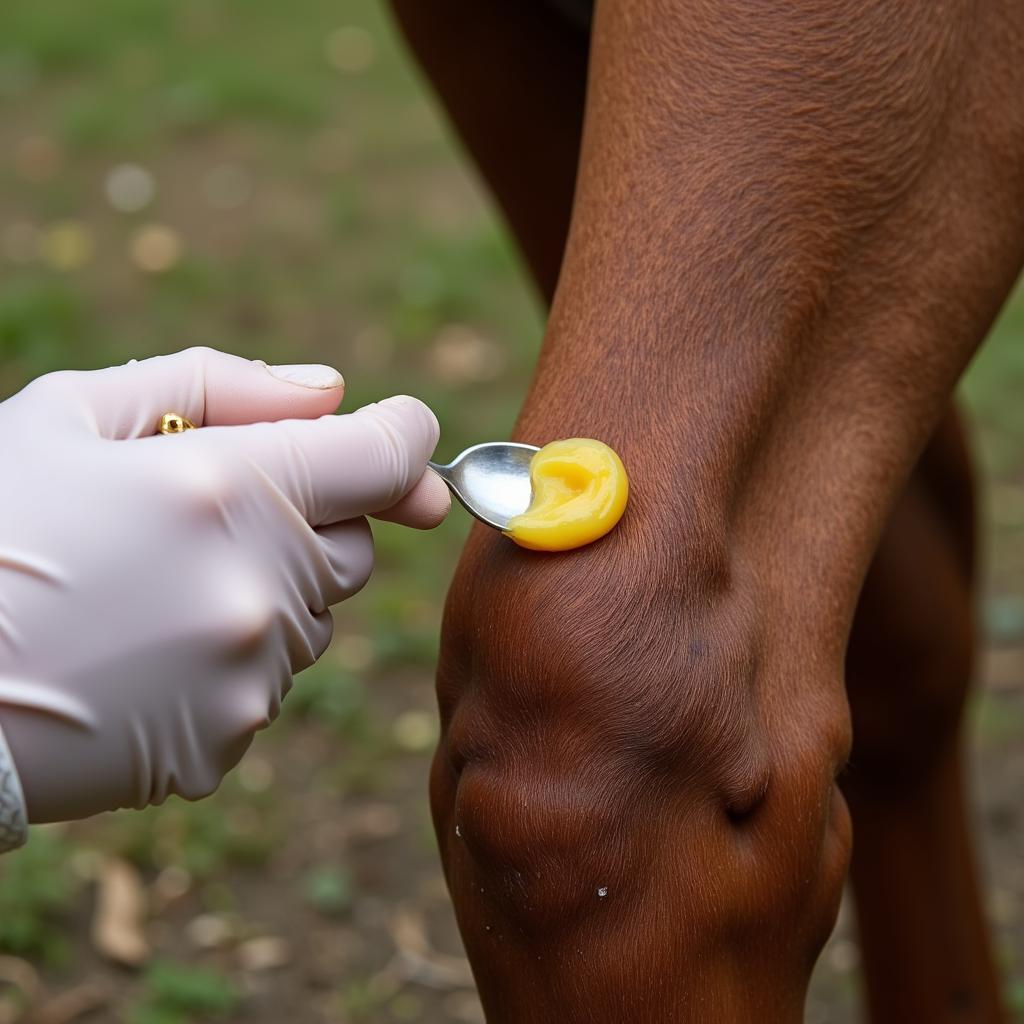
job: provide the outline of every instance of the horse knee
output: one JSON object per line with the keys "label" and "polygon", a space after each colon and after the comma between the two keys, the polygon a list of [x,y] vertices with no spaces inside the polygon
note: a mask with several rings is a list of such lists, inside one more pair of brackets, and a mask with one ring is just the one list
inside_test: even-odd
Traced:
{"label": "horse knee", "polygon": [[[724,939],[754,942],[780,915],[806,928],[808,948],[821,946],[833,922],[849,852],[849,822],[833,779],[846,756],[849,730],[844,700],[814,699],[792,712],[773,702],[770,660],[756,607],[728,583],[728,573],[715,573],[704,597],[669,604],[620,580],[591,583],[582,603],[579,591],[553,615],[549,577],[535,576],[528,586],[500,592],[449,607],[439,680],[444,731],[433,774],[434,811],[450,883],[459,895],[463,931],[486,931],[508,921],[541,949],[570,933],[581,950],[598,923],[664,921],[670,915],[676,960]],[[641,941],[636,964],[609,964],[609,970],[651,971],[651,953]]]}

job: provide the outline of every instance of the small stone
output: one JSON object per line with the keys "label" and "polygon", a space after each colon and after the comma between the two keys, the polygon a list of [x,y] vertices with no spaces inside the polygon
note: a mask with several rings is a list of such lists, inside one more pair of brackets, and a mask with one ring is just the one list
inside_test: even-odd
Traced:
{"label": "small stone", "polygon": [[126,163],[114,167],[107,176],[105,183],[105,191],[110,205],[119,212],[131,213],[140,211],[151,203],[156,193],[156,185],[153,176],[144,168],[136,164]]}
{"label": "small stone", "polygon": [[149,273],[160,273],[171,269],[181,260],[183,245],[177,232],[165,225],[157,224],[147,224],[135,234],[130,244],[130,254],[133,262],[142,270]]}
{"label": "small stone", "polygon": [[188,923],[185,930],[189,940],[199,949],[214,949],[227,945],[235,937],[235,929],[233,923],[228,917],[218,914],[204,914],[198,916]]}
{"label": "small stone", "polygon": [[609,890],[607,886],[602,886],[597,889],[597,897],[602,898],[607,897]]}
{"label": "small stone", "polygon": [[291,947],[285,939],[275,936],[262,936],[247,940],[238,947],[239,962],[244,970],[256,972],[270,970],[286,966],[291,960]]}

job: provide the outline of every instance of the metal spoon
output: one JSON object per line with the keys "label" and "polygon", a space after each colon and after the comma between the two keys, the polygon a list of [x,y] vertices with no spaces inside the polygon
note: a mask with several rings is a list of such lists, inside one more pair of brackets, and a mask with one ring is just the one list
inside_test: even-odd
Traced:
{"label": "metal spoon", "polygon": [[[533,454],[539,450],[536,446],[509,442],[492,442],[475,445],[465,450],[446,466],[428,461],[428,466],[442,478],[458,501],[476,518],[485,524],[501,531],[507,530],[511,517],[526,511],[533,497],[529,467]],[[158,426],[158,434],[173,434],[195,429],[195,425],[178,413],[169,412],[163,415]]]}
{"label": "metal spoon", "polygon": [[475,445],[465,450],[448,465],[440,465],[432,462],[428,464],[445,482],[453,494],[469,513],[485,524],[501,531],[507,530],[510,518],[527,510],[533,494],[528,464],[539,449],[530,445],[508,442],[493,442]]}

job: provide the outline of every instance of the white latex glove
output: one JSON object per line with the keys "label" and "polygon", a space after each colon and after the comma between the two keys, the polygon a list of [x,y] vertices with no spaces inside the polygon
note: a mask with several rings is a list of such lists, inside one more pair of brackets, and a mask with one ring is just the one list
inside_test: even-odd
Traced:
{"label": "white latex glove", "polygon": [[[316,661],[333,634],[329,606],[358,592],[370,575],[373,553],[367,513],[425,528],[440,523],[450,506],[445,486],[424,467],[438,440],[438,425],[430,410],[414,398],[396,397],[343,416],[328,415],[342,398],[341,376],[327,367],[269,367],[205,348],[97,371],[52,373],[0,404],[0,723],[21,782],[32,822],[76,819],[102,810],[159,803],[172,792],[193,800],[210,793],[277,712],[295,673]],[[154,437],[162,412],[177,411],[204,429]]]}

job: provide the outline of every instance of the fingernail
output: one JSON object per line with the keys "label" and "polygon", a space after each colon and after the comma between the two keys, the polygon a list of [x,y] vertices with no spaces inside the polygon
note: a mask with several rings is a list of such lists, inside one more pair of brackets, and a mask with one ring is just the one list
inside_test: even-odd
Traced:
{"label": "fingernail", "polygon": [[344,382],[342,375],[335,369],[329,366],[318,364],[296,364],[292,365],[270,365],[266,367],[269,373],[278,379],[305,387],[316,389],[328,389],[342,386]]}
{"label": "fingernail", "polygon": [[381,400],[379,404],[383,405],[402,406],[410,405],[418,402],[418,400],[406,395],[397,395]]}

